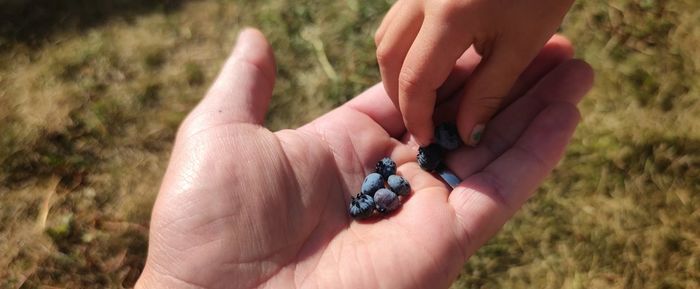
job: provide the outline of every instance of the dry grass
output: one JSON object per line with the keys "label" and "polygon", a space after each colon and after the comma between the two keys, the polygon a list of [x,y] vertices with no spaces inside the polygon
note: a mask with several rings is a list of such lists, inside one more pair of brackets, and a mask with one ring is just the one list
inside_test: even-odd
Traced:
{"label": "dry grass", "polygon": [[[274,129],[296,126],[342,103],[379,79],[373,53],[372,33],[390,3],[383,1],[316,1],[306,0],[161,2],[120,0],[103,4],[89,2],[0,0],[0,68],[0,211],[0,269],[0,288],[119,288],[132,286],[145,260],[149,214],[179,122],[202,95],[231,48],[238,30],[246,25],[259,27],[268,35],[276,51],[279,79],[267,124]],[[690,0],[667,1],[594,0],[577,2],[562,30],[575,41],[578,55],[591,63],[597,71],[597,86],[581,107],[585,118],[565,159],[549,181],[502,232],[471,259],[453,288],[700,288],[700,153],[700,53],[700,3]],[[52,9],[32,9],[34,4]]]}

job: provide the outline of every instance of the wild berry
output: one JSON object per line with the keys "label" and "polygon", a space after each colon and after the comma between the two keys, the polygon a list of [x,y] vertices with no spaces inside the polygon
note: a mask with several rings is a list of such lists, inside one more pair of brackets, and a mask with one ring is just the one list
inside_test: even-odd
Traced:
{"label": "wild berry", "polygon": [[383,176],[377,173],[370,173],[364,180],[362,184],[361,191],[362,194],[366,194],[372,196],[373,196],[376,191],[382,188],[384,188],[384,181]]}
{"label": "wild berry", "polygon": [[391,158],[387,157],[385,157],[378,162],[375,168],[375,172],[378,173],[386,180],[392,175],[396,174],[396,164]]}
{"label": "wild berry", "polygon": [[458,133],[457,128],[454,124],[447,123],[443,123],[435,128],[434,136],[435,138],[435,142],[443,148],[447,150],[453,150],[458,148],[462,144],[461,139]]}
{"label": "wild berry", "polygon": [[364,219],[370,217],[374,211],[375,205],[373,197],[369,196],[370,195],[360,193],[355,197],[351,197],[351,202],[349,208],[349,212],[352,218],[357,219]]}
{"label": "wild berry", "polygon": [[405,196],[409,194],[411,190],[410,184],[408,183],[406,179],[400,176],[396,175],[393,175],[388,178],[388,182],[387,182],[390,189],[395,193],[400,196]]}
{"label": "wild berry", "polygon": [[400,206],[400,201],[398,197],[395,193],[390,190],[386,189],[380,189],[375,193],[374,198],[374,202],[377,210],[381,213],[388,213],[396,209]]}
{"label": "wild berry", "polygon": [[442,149],[439,145],[435,144],[431,144],[430,146],[426,147],[420,147],[418,151],[417,160],[419,164],[422,169],[430,172],[434,171],[442,162],[442,153],[443,153]]}

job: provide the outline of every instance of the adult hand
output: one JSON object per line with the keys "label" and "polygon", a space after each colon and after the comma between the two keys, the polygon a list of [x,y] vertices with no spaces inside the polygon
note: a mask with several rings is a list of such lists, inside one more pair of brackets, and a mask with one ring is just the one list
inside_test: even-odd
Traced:
{"label": "adult hand", "polygon": [[[171,160],[152,214],[148,259],[136,288],[447,288],[457,276],[466,260],[512,216],[559,160],[579,118],[575,105],[591,86],[592,73],[586,63],[570,60],[571,48],[563,38],[552,41],[519,80],[518,99],[495,118],[483,141],[482,151],[465,148],[452,152],[447,161],[449,167],[464,180],[454,191],[434,176],[420,169],[415,160],[417,144],[409,140],[400,115],[379,84],[344,105],[298,129],[272,132],[262,126],[274,83],[274,67],[271,49],[259,31],[248,29],[241,33],[235,50],[207,95],[187,118],[179,130]],[[372,221],[354,222],[347,213],[350,196],[357,192],[364,177],[384,155],[397,161],[399,174],[405,176],[414,188],[412,194],[396,213]]]}
{"label": "adult hand", "polygon": [[430,144],[433,137],[434,121],[433,117],[438,91],[450,74],[459,58],[472,44],[484,59],[465,85],[461,102],[457,104],[460,108],[456,123],[460,134],[465,143],[472,145],[477,144],[488,120],[501,108],[504,97],[521,73],[555,31],[574,0],[497,1],[487,0],[398,0],[388,12],[376,34],[377,56],[385,88],[395,105],[399,108],[408,131],[415,137],[417,142],[424,146]]}

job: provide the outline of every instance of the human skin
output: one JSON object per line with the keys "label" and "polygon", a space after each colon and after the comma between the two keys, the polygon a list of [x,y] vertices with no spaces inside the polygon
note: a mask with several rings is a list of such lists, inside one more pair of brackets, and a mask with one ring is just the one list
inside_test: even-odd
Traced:
{"label": "human skin", "polygon": [[455,67],[457,59],[471,46],[484,58],[464,86],[460,103],[454,104],[461,108],[456,118],[458,130],[463,141],[470,145],[477,145],[490,118],[498,112],[507,93],[518,77],[560,25],[573,0],[398,0],[388,12],[376,33],[377,56],[384,85],[394,104],[399,108],[408,131],[414,136],[419,144],[426,146],[433,141],[433,108],[440,100],[437,92]]}
{"label": "human skin", "polygon": [[[571,45],[561,37],[553,38],[521,77],[511,93],[511,103],[495,117],[481,144],[475,148],[461,148],[447,155],[447,166],[464,181],[453,190],[435,176],[420,169],[415,159],[418,146],[406,131],[401,117],[380,83],[334,110],[297,129],[272,132],[263,126],[274,83],[275,71],[271,48],[259,31],[248,29],[241,32],[235,49],[208,93],[184,121],[178,132],[171,158],[152,214],[147,262],[135,288],[446,288],[454,281],[466,260],[502,226],[530,196],[558,162],[579,120],[576,104],[592,85],[592,72],[585,62],[571,59]],[[398,173],[409,181],[413,190],[400,209],[382,218],[359,222],[351,219],[347,211],[350,197],[359,191],[362,180],[383,156],[390,156],[398,164]],[[478,56],[468,53],[445,87],[444,91],[455,91],[478,61]],[[456,114],[447,97],[437,110],[448,116]]]}

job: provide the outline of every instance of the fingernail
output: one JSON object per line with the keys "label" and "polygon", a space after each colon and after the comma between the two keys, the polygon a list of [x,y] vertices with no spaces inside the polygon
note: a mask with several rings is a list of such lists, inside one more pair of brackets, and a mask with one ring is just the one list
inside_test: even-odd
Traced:
{"label": "fingernail", "polygon": [[478,144],[482,138],[483,133],[485,128],[485,124],[477,124],[473,129],[468,143],[466,143],[470,146],[474,146],[478,145]]}

